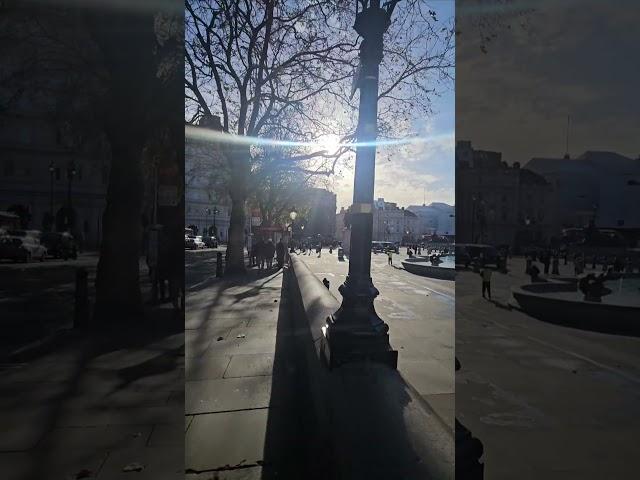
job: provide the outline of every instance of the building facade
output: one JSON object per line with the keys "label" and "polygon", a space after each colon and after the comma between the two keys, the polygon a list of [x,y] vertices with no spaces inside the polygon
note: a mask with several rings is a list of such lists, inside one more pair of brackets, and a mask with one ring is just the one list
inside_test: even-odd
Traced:
{"label": "building facade", "polygon": [[[223,178],[221,174],[225,161],[220,145],[185,137],[185,226],[196,227],[199,236],[207,232],[214,233],[219,240],[225,243],[228,239],[228,235],[230,212],[230,203],[225,195],[221,194]],[[209,128],[222,131],[219,117],[203,117],[198,125],[204,128]]]}
{"label": "building facade", "polygon": [[640,229],[640,158],[632,159],[613,152],[599,151],[588,151],[573,159],[568,156],[561,158],[533,158],[526,164],[526,168],[543,176],[554,186],[556,195],[554,208],[557,212],[557,228],[584,227],[592,222],[599,228]]}
{"label": "building facade", "polygon": [[417,216],[417,231],[419,236],[426,235],[432,235],[436,234],[450,236],[455,236],[455,206],[449,205],[445,203],[438,202],[434,202],[428,205],[412,205],[406,208]]}
{"label": "building facade", "polygon": [[304,236],[316,236],[320,235],[323,239],[331,240],[336,238],[336,194],[321,188],[309,188],[302,201],[308,208],[308,216],[304,231]]}
{"label": "building facade", "polygon": [[69,231],[80,240],[84,249],[98,249],[102,233],[102,215],[106,205],[106,196],[109,174],[109,159],[102,144],[77,144],[68,138],[64,128],[43,113],[27,108],[19,114],[4,113],[1,118],[0,143],[0,210],[20,211],[27,229],[40,230]]}
{"label": "building facade", "polygon": [[456,150],[456,240],[461,243],[486,243],[516,247],[547,242],[557,232],[555,214],[553,207],[554,192],[553,187],[544,177],[515,163],[511,167],[502,161],[501,153],[471,149],[471,142],[458,142]]}

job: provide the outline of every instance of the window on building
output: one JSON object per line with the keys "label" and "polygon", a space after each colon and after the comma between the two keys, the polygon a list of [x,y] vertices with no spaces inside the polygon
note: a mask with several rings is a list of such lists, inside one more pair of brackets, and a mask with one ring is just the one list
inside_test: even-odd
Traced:
{"label": "window on building", "polygon": [[3,170],[4,176],[13,176],[15,172],[15,167],[13,159],[6,159],[4,163],[4,166]]}

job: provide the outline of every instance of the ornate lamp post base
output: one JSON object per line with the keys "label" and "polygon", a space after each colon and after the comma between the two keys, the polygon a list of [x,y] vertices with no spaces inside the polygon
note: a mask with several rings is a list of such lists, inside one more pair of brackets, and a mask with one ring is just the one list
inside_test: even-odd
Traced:
{"label": "ornate lamp post base", "polygon": [[323,333],[321,348],[323,354],[329,368],[333,368],[345,363],[356,361],[373,361],[385,364],[392,368],[397,369],[398,352],[392,349],[389,343],[388,325],[379,317],[374,308],[373,300],[380,293],[372,284],[371,279],[356,286],[348,276],[346,282],[338,288],[344,300],[338,311],[327,318]]}

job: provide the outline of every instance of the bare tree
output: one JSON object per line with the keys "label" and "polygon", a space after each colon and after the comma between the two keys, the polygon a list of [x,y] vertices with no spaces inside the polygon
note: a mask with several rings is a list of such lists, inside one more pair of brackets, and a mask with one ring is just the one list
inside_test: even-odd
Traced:
{"label": "bare tree", "polygon": [[520,30],[526,32],[531,32],[531,16],[535,9],[514,0],[464,0],[457,3],[458,24],[456,28],[456,35],[477,46],[482,53],[488,54],[491,44],[496,42],[502,32]]}
{"label": "bare tree", "polygon": [[[351,84],[358,65],[358,39],[352,28],[356,10],[352,1],[318,0],[266,0],[259,2],[244,0],[186,0],[186,50],[185,72],[186,120],[193,122],[203,115],[220,115],[225,132],[239,136],[260,137],[294,141],[285,157],[292,169],[316,175],[331,175],[335,170],[337,162],[351,151],[348,145],[355,137],[357,103],[353,99]],[[435,82],[451,79],[453,60],[453,30],[451,22],[439,21],[421,0],[409,0],[399,9],[387,36],[385,59],[381,71],[380,105],[381,129],[385,135],[405,133],[411,117],[430,112],[430,95],[436,92]],[[252,170],[252,158],[261,151],[246,143],[233,142],[225,147],[230,174],[229,192],[232,203],[228,253],[230,270],[244,271],[243,240],[248,183]],[[333,151],[322,143],[330,135],[338,136],[343,145]]]}

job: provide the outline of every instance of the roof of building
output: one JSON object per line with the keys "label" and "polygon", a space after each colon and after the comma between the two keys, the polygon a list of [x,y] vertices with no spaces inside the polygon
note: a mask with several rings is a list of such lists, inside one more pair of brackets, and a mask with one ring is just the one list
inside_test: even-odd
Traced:
{"label": "roof of building", "polygon": [[587,151],[575,158],[547,158],[535,157],[525,164],[525,168],[540,174],[561,173],[597,173],[606,170],[607,174],[614,173],[631,173],[640,172],[640,161],[626,157],[617,153],[608,151]]}

